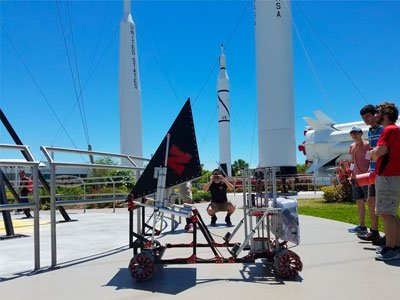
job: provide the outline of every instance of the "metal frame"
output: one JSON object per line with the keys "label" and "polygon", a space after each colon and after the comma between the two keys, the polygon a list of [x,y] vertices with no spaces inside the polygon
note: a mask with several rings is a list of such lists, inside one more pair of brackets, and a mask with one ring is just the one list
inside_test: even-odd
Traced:
{"label": "metal frame", "polygon": [[[16,145],[23,145],[23,143],[10,123],[1,109],[0,110],[0,119],[3,124],[10,135],[14,141]],[[42,172],[38,171],[38,177],[40,181],[43,185],[47,191],[49,194],[50,192],[50,188],[47,183],[44,177],[41,173]],[[62,206],[61,207],[60,205],[59,210],[63,217],[66,222],[72,221],[68,214]],[[21,152],[24,157],[27,161],[34,161],[33,155],[29,152],[25,152],[21,150]]]}
{"label": "metal frame", "polygon": [[33,216],[34,224],[34,271],[40,270],[40,244],[39,221],[39,201],[38,184],[39,174],[38,170],[39,162],[34,159],[28,147],[24,145],[9,145],[1,144],[0,149],[21,151],[30,157],[32,161],[23,162],[17,161],[0,162],[0,167],[12,166],[27,167],[32,167],[32,177],[33,185],[32,189],[33,195],[33,203],[27,204],[0,204],[0,211],[10,211],[16,209],[32,208],[34,211],[34,218]]}
{"label": "metal frame", "polygon": [[[154,265],[161,264],[226,263],[254,263],[256,259],[263,258],[269,262],[273,262],[278,273],[285,278],[298,274],[302,269],[302,263],[297,254],[286,248],[287,241],[280,242],[279,225],[282,225],[282,209],[276,207],[277,196],[276,181],[276,173],[278,168],[262,168],[242,170],[244,186],[243,191],[243,205],[244,217],[231,235],[228,231],[223,243],[216,243],[197,209],[192,209],[189,213],[193,222],[193,239],[191,243],[185,244],[167,244],[163,247],[159,242],[154,240],[155,230],[155,218],[153,214],[153,227],[147,226],[153,229],[150,240],[146,238],[143,229],[146,225],[144,221],[144,210],[147,206],[143,204],[145,197],[139,202],[130,199],[129,211],[135,210],[142,211],[142,226],[138,226],[138,233],[132,232],[133,214],[130,214],[130,245],[133,249],[134,255],[130,262],[129,267],[132,277],[140,281],[150,279],[155,269]],[[253,207],[251,199],[251,176],[256,170],[264,172],[265,195],[263,207]],[[189,257],[184,258],[162,259],[167,248],[179,248],[192,248],[193,252]],[[196,247],[209,247],[214,254],[215,258],[207,259],[197,257]],[[244,223],[245,239],[242,243],[230,243],[231,239]],[[222,256],[216,248],[225,246],[231,255],[227,258]],[[197,243],[197,226],[206,240],[206,244]],[[268,188],[271,188],[273,193],[272,206],[269,205]],[[243,250],[250,250],[247,254],[239,256]],[[150,206],[157,212],[161,207]],[[172,215],[179,214],[175,211],[168,210]],[[253,226],[253,218],[257,219]],[[275,238],[271,240],[271,232]],[[133,237],[138,238],[133,243]]]}
{"label": "metal frame", "polygon": [[[41,150],[44,154],[49,164],[50,170],[50,210],[51,232],[51,267],[57,267],[57,247],[56,224],[56,207],[79,204],[99,203],[104,202],[125,201],[127,197],[100,198],[98,199],[74,200],[56,200],[56,167],[62,167],[88,168],[93,169],[115,169],[136,170],[136,176],[138,176],[140,171],[145,169],[142,167],[138,167],[133,160],[149,161],[149,159],[121,154],[86,150],[41,146]],[[52,158],[51,152],[93,155],[98,155],[124,159],[129,162],[132,166],[110,165],[105,165],[86,163],[76,163],[61,161],[57,161]]]}

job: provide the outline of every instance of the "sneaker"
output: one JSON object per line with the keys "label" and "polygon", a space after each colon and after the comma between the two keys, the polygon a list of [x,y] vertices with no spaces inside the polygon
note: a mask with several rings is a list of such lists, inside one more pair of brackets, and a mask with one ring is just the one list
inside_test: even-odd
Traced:
{"label": "sneaker", "polygon": [[227,215],[225,219],[225,221],[227,225],[228,226],[232,226],[232,221],[231,223],[230,215]]}
{"label": "sneaker", "polygon": [[400,255],[398,251],[396,249],[385,247],[383,247],[380,253],[376,254],[375,260],[387,261],[400,259]]}
{"label": "sneaker", "polygon": [[[378,246],[375,251],[376,255],[377,254],[381,253],[383,248],[385,248],[385,246]],[[394,249],[400,254],[400,247],[395,247]]]}
{"label": "sneaker", "polygon": [[353,228],[348,229],[348,232],[352,233],[361,234],[359,235],[366,234],[368,233],[368,230],[366,226],[362,227],[358,225],[359,226],[357,226]]}
{"label": "sneaker", "polygon": [[383,248],[385,247],[383,246],[378,246],[375,251],[376,254],[380,254],[381,253]]}
{"label": "sneaker", "polygon": [[386,244],[386,238],[387,237],[383,236],[378,239],[374,241],[372,241],[372,245],[377,246],[385,246]]}
{"label": "sneaker", "polygon": [[365,241],[372,241],[370,242],[376,241],[381,238],[378,231],[370,231],[369,233],[363,234],[357,234],[357,237],[362,240]]}
{"label": "sneaker", "polygon": [[211,226],[215,226],[216,224],[217,219],[216,215],[215,215],[211,217],[211,223],[210,224]]}

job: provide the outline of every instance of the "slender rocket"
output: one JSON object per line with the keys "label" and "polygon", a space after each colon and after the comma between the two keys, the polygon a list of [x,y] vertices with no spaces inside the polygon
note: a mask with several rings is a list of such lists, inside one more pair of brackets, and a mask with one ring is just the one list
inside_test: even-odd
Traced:
{"label": "slender rocket", "polygon": [[296,150],[294,120],[293,71],[292,28],[291,22],[290,1],[283,1],[279,0],[273,1],[255,0],[255,24],[257,94],[258,118],[259,164],[259,167],[280,167],[282,173],[291,174],[296,173]]}
{"label": "slender rocket", "polygon": [[230,85],[229,82],[229,78],[226,69],[226,60],[223,45],[221,47],[221,54],[219,58],[219,63],[220,67],[217,82],[218,113],[219,131],[219,143],[220,165],[224,171],[226,175],[231,176],[231,156],[230,133],[230,113],[229,106],[230,94],[229,89]]}
{"label": "slender rocket", "polygon": [[[119,62],[119,98],[120,120],[120,147],[121,153],[141,157],[143,157],[142,134],[141,96],[141,92],[139,72],[138,57],[136,42],[136,29],[131,15],[130,0],[123,0],[123,16],[120,25],[120,39]],[[137,166],[142,166],[141,161],[136,161]]]}

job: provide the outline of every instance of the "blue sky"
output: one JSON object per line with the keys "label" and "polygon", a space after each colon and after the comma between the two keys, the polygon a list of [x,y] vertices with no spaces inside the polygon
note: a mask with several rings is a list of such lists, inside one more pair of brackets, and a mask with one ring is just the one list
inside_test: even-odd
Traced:
{"label": "blue sky", "polygon": [[[156,149],[187,97],[191,97],[201,162],[209,169],[215,168],[218,158],[218,137],[216,83],[218,68],[216,64],[222,42],[226,45],[227,68],[230,79],[232,161],[242,158],[255,167],[258,162],[258,151],[256,117],[256,93],[253,1],[132,1],[132,14],[136,24],[142,94],[143,133],[144,155],[148,158]],[[399,105],[400,61],[400,1],[296,1],[292,3],[295,89],[296,142],[301,144],[305,124],[301,117],[312,116],[314,110],[321,109],[337,122],[348,122],[360,120],[358,113],[363,104],[392,100]],[[63,124],[77,148],[86,149],[87,143],[76,99],[55,1],[1,1],[1,62],[0,97],[1,107],[25,144],[29,145],[38,159],[42,158],[40,145],[75,148],[64,132],[59,133],[60,125],[47,102],[62,121],[70,111],[70,118]],[[69,7],[79,73],[84,90],[83,97],[90,141],[95,150],[119,153],[118,70],[119,24],[122,13],[122,1],[69,1]],[[68,23],[68,2],[59,1],[59,10],[63,23],[70,54],[73,60],[72,36]],[[1,143],[13,143],[0,125]],[[305,157],[296,149],[298,163],[304,163]],[[10,153],[2,153],[0,158],[14,158]],[[22,63],[21,57],[33,76],[34,81]]]}

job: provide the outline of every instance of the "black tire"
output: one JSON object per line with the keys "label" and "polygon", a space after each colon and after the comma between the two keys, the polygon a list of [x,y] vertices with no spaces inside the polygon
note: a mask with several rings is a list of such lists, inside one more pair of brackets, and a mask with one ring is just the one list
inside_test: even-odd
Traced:
{"label": "black tire", "polygon": [[128,267],[129,270],[131,275],[135,280],[140,281],[147,281],[151,279],[155,270],[154,258],[153,258],[151,254],[141,253],[136,255],[131,259],[131,260]]}
{"label": "black tire", "polygon": [[280,251],[275,255],[274,260],[274,266],[275,270],[279,276],[285,279],[292,278],[299,274],[299,272],[301,272],[303,268],[303,264],[301,261],[300,257],[294,252],[290,250],[285,249]]}

